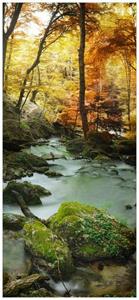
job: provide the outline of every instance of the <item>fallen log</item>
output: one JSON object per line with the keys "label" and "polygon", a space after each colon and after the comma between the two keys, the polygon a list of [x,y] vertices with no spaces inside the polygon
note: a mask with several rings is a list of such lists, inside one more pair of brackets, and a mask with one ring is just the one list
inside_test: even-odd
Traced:
{"label": "fallen log", "polygon": [[37,220],[44,224],[46,227],[47,225],[47,221],[46,221],[42,219],[41,219],[32,213],[31,211],[25,202],[21,194],[18,192],[14,190],[12,190],[12,192],[15,197],[17,204],[20,206],[21,210],[26,217],[28,218],[32,218]]}
{"label": "fallen log", "polygon": [[34,284],[39,283],[47,279],[48,279],[48,277],[43,275],[37,274],[34,274],[27,276],[21,279],[19,279],[12,281],[8,282],[4,287],[3,294],[5,297],[14,296],[16,296],[20,293],[19,292],[24,290],[30,287]]}
{"label": "fallen log", "polygon": [[12,190],[13,195],[14,194],[16,201],[19,205],[21,209],[21,210],[25,216],[29,218],[33,218],[38,219],[38,217],[33,214],[28,207],[23,198],[21,194],[18,192],[14,190]]}
{"label": "fallen log", "polygon": [[63,155],[54,155],[51,151],[50,154],[46,155],[48,154],[43,155],[42,158],[46,160],[51,160],[64,159],[66,160],[67,158]]}

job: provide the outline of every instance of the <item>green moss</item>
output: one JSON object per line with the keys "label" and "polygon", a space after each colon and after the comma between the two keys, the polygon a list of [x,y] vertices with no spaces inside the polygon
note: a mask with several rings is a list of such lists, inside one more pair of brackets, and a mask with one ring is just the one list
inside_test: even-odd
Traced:
{"label": "green moss", "polygon": [[33,255],[33,257],[39,257],[45,259],[45,261],[47,265],[47,270],[54,276],[59,273],[59,268],[62,274],[66,272],[69,273],[73,270],[72,258],[71,257],[69,249],[66,243],[58,238],[53,232],[44,225],[38,221],[34,221],[24,225],[24,237],[26,245],[29,250]]}
{"label": "green moss", "polygon": [[26,123],[28,122],[24,120],[20,122],[20,127],[21,129],[30,130],[30,127],[28,123]]}
{"label": "green moss", "polygon": [[[52,223],[54,219],[55,220],[59,222],[63,221],[63,217],[64,218],[68,216],[73,216],[73,219],[75,216],[79,216],[79,217],[83,216],[87,214],[92,214],[94,209],[94,208],[88,205],[84,205],[78,202],[65,202],[63,203],[62,203],[59,209],[57,214],[52,219]],[[95,210],[97,210],[96,208]]]}
{"label": "green moss", "polygon": [[97,249],[92,247],[93,246],[87,245],[83,245],[80,249],[81,256],[82,255],[86,255],[84,256],[91,255],[96,255]]}
{"label": "green moss", "polygon": [[81,204],[77,202],[67,202],[62,204],[57,213],[51,219],[50,224],[50,228],[55,232],[64,238],[67,242],[73,254],[76,258],[81,257],[87,260],[102,257],[126,257],[133,253],[135,248],[135,238],[133,232],[114,218],[108,215],[105,211],[97,209],[93,207],[86,205]]}

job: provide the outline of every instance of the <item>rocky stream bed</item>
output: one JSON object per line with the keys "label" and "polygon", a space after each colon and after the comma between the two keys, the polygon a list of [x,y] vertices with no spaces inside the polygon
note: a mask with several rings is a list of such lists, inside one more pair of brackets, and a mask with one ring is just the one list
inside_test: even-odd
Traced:
{"label": "rocky stream bed", "polygon": [[[68,152],[64,144],[57,138],[51,138],[44,143],[26,148],[21,152],[31,155],[36,155],[38,158],[37,166],[32,167],[30,159],[30,173],[25,173],[28,169],[24,167],[28,163],[25,158],[20,169],[14,179],[19,183],[27,182],[35,185],[39,185],[44,189],[39,192],[39,196],[40,202],[28,204],[32,212],[39,218],[48,220],[48,231],[44,233],[47,240],[47,244],[53,242],[57,243],[57,249],[59,257],[63,257],[62,267],[68,270],[67,278],[61,279],[61,271],[56,274],[52,269],[50,260],[44,269],[44,263],[36,260],[32,267],[31,253],[25,250],[25,246],[33,251],[47,251],[47,249],[34,248],[35,240],[29,236],[29,232],[34,232],[34,238],[38,239],[43,229],[37,222],[26,224],[26,219],[24,227],[25,236],[23,237],[19,229],[12,231],[5,227],[4,234],[4,272],[13,280],[20,280],[20,278],[36,273],[47,277],[49,273],[45,270],[51,268],[49,279],[40,284],[37,293],[30,287],[30,296],[34,297],[38,296],[51,297],[65,296],[68,290],[70,296],[90,297],[131,296],[135,293],[135,262],[134,245],[132,245],[133,234],[136,223],[136,205],[135,201],[136,197],[136,176],[134,167],[118,160],[107,159],[103,157],[98,157],[92,160],[88,158],[76,158]],[[107,251],[103,245],[95,252],[101,254],[97,256],[90,246],[91,239],[90,230],[94,227],[99,225],[92,226],[92,209],[90,214],[90,208],[84,211],[84,208],[80,207],[77,202],[97,208],[94,210],[96,223],[98,214],[99,221],[102,217],[102,224],[104,223],[110,228],[103,228],[104,232],[110,231],[112,236],[106,237],[110,240],[108,244],[111,250],[111,255],[106,255]],[[22,215],[20,208],[17,204],[4,200],[4,213]],[[86,232],[76,233],[76,229],[83,225],[87,214],[87,223],[85,224],[88,236],[83,237],[88,244],[74,243],[74,238],[77,242]],[[123,237],[127,238],[123,243],[124,254],[127,250],[127,258],[123,257],[121,249],[116,247],[114,241],[117,238],[120,231]],[[65,202],[70,204],[70,214],[68,206],[68,215],[63,214],[57,226],[57,219],[59,215],[55,215],[61,206]],[[122,228],[126,225],[131,229],[125,233],[124,229],[113,231],[113,224],[120,224],[124,224]],[[14,165],[16,160],[21,161],[20,152],[16,157],[12,153]],[[61,235],[62,237],[60,244],[56,236],[51,236],[51,229],[57,236]],[[26,296],[26,293],[19,290],[18,296]],[[71,257],[71,253],[74,258],[74,263],[69,264]],[[40,157],[46,161],[46,165],[41,164]],[[108,214],[116,217],[109,220]],[[128,247],[128,239],[130,240],[132,246]],[[5,189],[8,183],[8,178],[4,185]],[[67,231],[67,236],[60,234]],[[67,239],[69,239],[68,246],[71,252],[67,248]],[[74,215],[72,221],[69,215]],[[22,173],[25,177],[19,178]],[[27,193],[30,187],[28,186],[26,192]],[[92,239],[96,233],[94,231]],[[29,190],[30,195],[33,192]],[[67,216],[69,219],[63,219]],[[93,261],[92,256],[96,258]],[[100,211],[96,209],[104,209]],[[122,223],[114,223],[119,221]],[[75,209],[77,205],[77,212]]]}

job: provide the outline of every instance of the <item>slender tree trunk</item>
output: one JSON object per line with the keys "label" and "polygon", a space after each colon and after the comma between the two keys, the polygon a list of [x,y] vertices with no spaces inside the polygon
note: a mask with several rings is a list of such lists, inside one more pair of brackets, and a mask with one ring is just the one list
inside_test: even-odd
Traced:
{"label": "slender tree trunk", "polygon": [[40,58],[45,47],[45,42],[52,24],[53,24],[54,20],[58,10],[58,7],[57,10],[53,12],[53,13],[47,28],[45,30],[43,37],[41,38],[37,54],[35,59],[33,63],[30,68],[27,69],[25,77],[23,83],[20,93],[18,102],[16,106],[19,111],[20,111],[20,107],[21,108],[24,95],[27,81],[28,79],[29,74],[38,66],[40,62]]}
{"label": "slender tree trunk", "polygon": [[6,57],[7,45],[9,37],[10,37],[14,30],[18,19],[19,17],[19,16],[23,3],[15,3],[15,9],[11,18],[11,22],[8,28],[6,33],[5,34],[4,28],[5,12],[5,3],[3,3],[3,75],[4,73],[5,63]]}
{"label": "slender tree trunk", "polygon": [[4,30],[5,18],[5,9],[6,3],[3,3],[3,80],[4,78],[4,69],[6,56],[7,44],[7,40],[6,35]]}
{"label": "slender tree trunk", "polygon": [[16,106],[19,111],[20,112],[22,105],[24,95],[25,91],[25,89],[28,77],[28,70],[27,70],[23,83],[20,93],[17,105]]}
{"label": "slender tree trunk", "polygon": [[38,78],[38,86],[42,85],[41,84],[41,78],[39,65],[37,66]]}
{"label": "slender tree trunk", "polygon": [[126,75],[127,87],[127,108],[128,122],[129,132],[131,129],[131,113],[130,109],[131,99],[131,73],[130,60],[127,53],[125,52],[124,60],[125,64]]}
{"label": "slender tree trunk", "polygon": [[7,41],[8,41],[4,35],[3,36],[3,85],[4,83],[4,71],[6,58],[7,46]]}
{"label": "slender tree trunk", "polygon": [[37,95],[38,91],[39,90],[35,90],[33,91],[32,92],[32,96],[31,94],[30,102],[31,102],[35,103],[35,99]]}
{"label": "slender tree trunk", "polygon": [[20,108],[20,114],[22,112],[24,105],[25,105],[28,98],[31,92],[31,90],[33,82],[34,71],[33,69],[31,78],[30,83],[30,87],[29,91],[28,91],[24,101],[21,107]]}
{"label": "slender tree trunk", "polygon": [[73,130],[74,132],[76,127],[78,116],[78,107],[77,109],[75,119]]}
{"label": "slender tree trunk", "polygon": [[80,24],[80,40],[79,59],[79,70],[80,84],[79,99],[80,115],[81,113],[82,126],[84,134],[85,139],[86,138],[88,130],[87,111],[86,113],[85,104],[85,66],[84,62],[85,44],[85,3],[80,3],[80,20],[79,18]]}
{"label": "slender tree trunk", "polygon": [[11,35],[9,50],[9,54],[7,60],[5,73],[4,88],[5,93],[6,92],[8,88],[8,74],[11,62],[12,54],[13,46],[13,42],[14,34]]}
{"label": "slender tree trunk", "polygon": [[127,89],[128,97],[127,102],[128,116],[128,121],[129,131],[131,131],[131,113],[130,109],[131,99],[131,86],[130,88],[131,82],[131,73],[130,66],[128,66],[128,77],[127,81],[128,79],[127,85],[128,85]]}

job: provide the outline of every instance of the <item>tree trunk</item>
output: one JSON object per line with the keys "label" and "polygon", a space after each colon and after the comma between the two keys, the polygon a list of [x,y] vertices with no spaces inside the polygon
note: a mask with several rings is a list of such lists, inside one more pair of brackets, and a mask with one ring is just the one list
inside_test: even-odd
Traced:
{"label": "tree trunk", "polygon": [[11,22],[8,28],[6,33],[5,34],[4,27],[5,11],[5,3],[3,3],[3,75],[4,73],[5,63],[6,57],[7,45],[9,37],[10,37],[14,30],[20,13],[23,3],[15,3],[15,8],[13,14],[11,18]]}
{"label": "tree trunk", "polygon": [[5,73],[4,87],[4,91],[6,92],[8,88],[8,74],[11,62],[12,54],[13,46],[13,42],[14,34],[11,35],[9,50],[9,54],[7,60],[6,68]]}
{"label": "tree trunk", "polygon": [[53,12],[52,16],[48,25],[47,28],[46,28],[43,36],[40,40],[40,42],[37,54],[35,59],[32,65],[27,69],[25,77],[23,83],[20,93],[18,102],[16,106],[20,113],[20,108],[21,108],[25,91],[26,85],[28,78],[29,74],[38,66],[40,62],[40,58],[45,47],[45,42],[50,30],[51,26],[53,23],[55,19],[56,13],[57,15],[58,7],[57,10]]}
{"label": "tree trunk", "polygon": [[130,57],[128,57],[128,53],[125,51],[124,59],[125,65],[126,76],[127,86],[127,110],[128,122],[129,132],[131,129],[131,113],[130,109],[131,101],[131,70],[130,61]]}
{"label": "tree trunk", "polygon": [[86,138],[88,130],[87,111],[86,113],[85,104],[85,66],[84,61],[85,43],[85,3],[80,3],[80,20],[79,18],[80,26],[80,40],[79,59],[79,72],[80,82],[79,99],[79,103],[81,118],[82,122],[82,126],[84,134],[85,139]]}
{"label": "tree trunk", "polygon": [[131,114],[130,110],[131,98],[131,70],[129,65],[128,64],[128,69],[127,84],[127,95],[128,93],[127,102],[128,117],[128,121],[129,131],[131,131]]}
{"label": "tree trunk", "polygon": [[3,85],[4,83],[4,71],[6,58],[7,46],[7,40],[5,36],[3,34]]}
{"label": "tree trunk", "polygon": [[37,95],[38,91],[39,90],[35,90],[33,91],[32,92],[32,96],[31,94],[30,102],[31,102],[35,103],[35,99]]}

